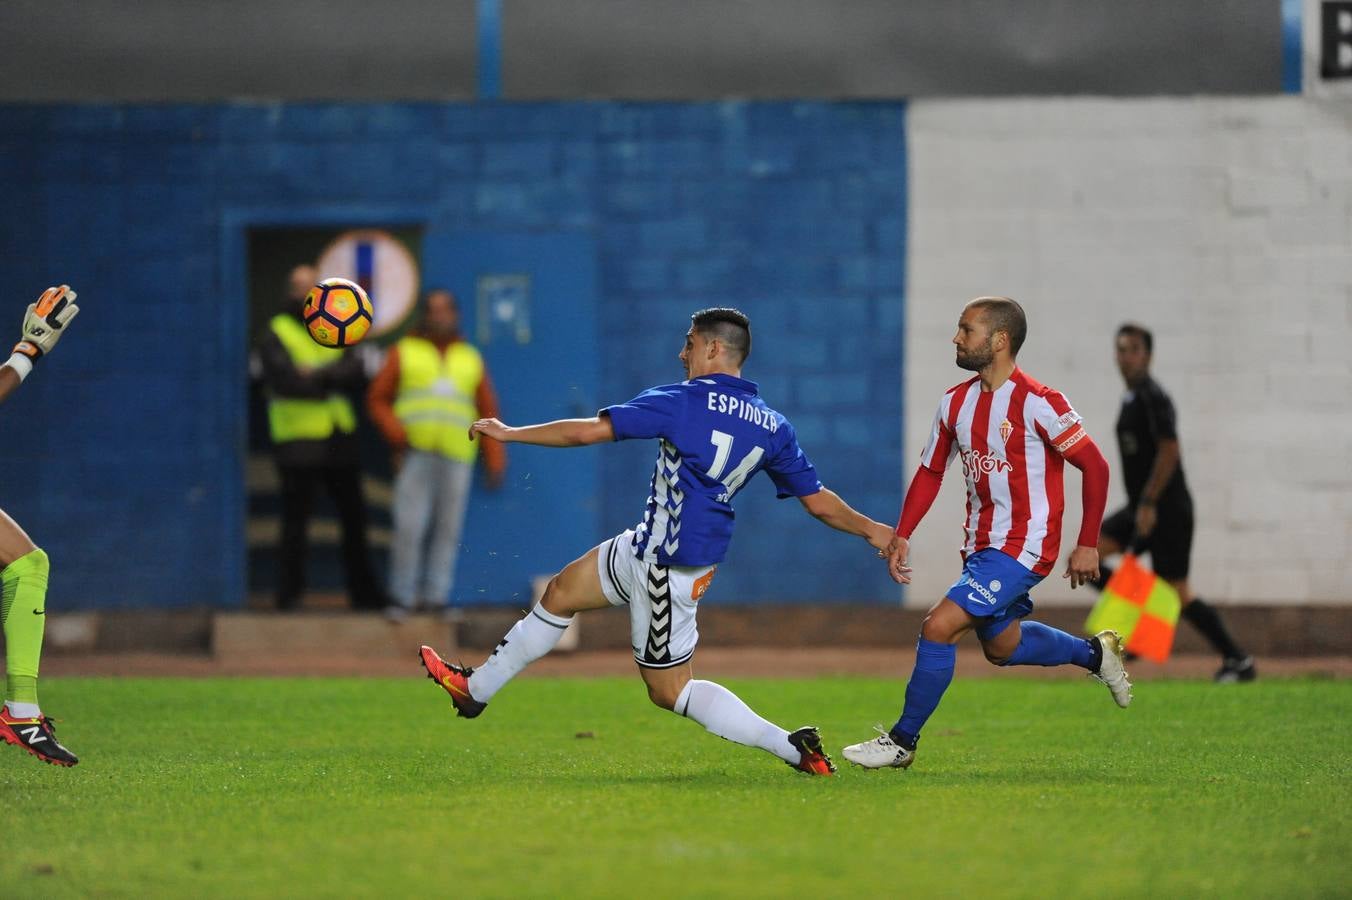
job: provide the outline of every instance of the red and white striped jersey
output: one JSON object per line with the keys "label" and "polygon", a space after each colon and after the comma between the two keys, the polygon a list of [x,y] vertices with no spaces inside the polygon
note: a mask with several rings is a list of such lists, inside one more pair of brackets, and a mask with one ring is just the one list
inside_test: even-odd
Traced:
{"label": "red and white striped jersey", "polygon": [[983,392],[977,376],[947,391],[940,403],[921,464],[941,475],[954,456],[961,456],[967,488],[964,556],[987,547],[996,547],[1040,576],[1050,573],[1058,557],[1064,504],[1063,483],[1063,455],[1086,438],[1080,417],[1062,394],[1042,385],[1016,368],[1009,379],[994,392]]}

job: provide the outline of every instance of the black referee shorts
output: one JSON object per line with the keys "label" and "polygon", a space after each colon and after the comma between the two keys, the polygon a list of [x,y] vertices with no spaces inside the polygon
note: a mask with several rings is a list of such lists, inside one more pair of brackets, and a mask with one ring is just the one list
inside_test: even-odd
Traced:
{"label": "black referee shorts", "polygon": [[[1190,554],[1194,528],[1193,511],[1191,501],[1157,507],[1157,521],[1154,531],[1136,546],[1137,552],[1150,552],[1152,569],[1164,579],[1179,580],[1188,577],[1190,566]],[[1125,548],[1130,546],[1135,526],[1135,508],[1128,506],[1117,511],[1102,522],[1101,533]]]}

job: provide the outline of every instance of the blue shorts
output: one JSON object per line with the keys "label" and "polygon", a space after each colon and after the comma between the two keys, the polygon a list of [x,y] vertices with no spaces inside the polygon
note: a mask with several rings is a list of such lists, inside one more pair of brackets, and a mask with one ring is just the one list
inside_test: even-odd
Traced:
{"label": "blue shorts", "polygon": [[988,547],[967,556],[961,577],[947,592],[946,597],[977,619],[976,633],[981,640],[988,640],[998,635],[1013,621],[1027,616],[1033,611],[1033,604],[1028,592],[1042,580],[1042,576],[1036,574],[996,548]]}

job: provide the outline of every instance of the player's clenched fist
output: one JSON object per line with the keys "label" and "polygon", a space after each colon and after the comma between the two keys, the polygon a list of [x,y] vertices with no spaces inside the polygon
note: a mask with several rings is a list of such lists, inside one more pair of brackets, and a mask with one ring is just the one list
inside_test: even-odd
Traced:
{"label": "player's clenched fist", "polygon": [[484,418],[476,421],[469,428],[469,438],[474,439],[476,435],[482,435],[500,441],[505,441],[510,428],[496,418]]}
{"label": "player's clenched fist", "polygon": [[36,303],[29,305],[23,322],[22,339],[14,348],[14,352],[35,359],[52,350],[70,321],[79,313],[79,307],[74,304],[77,295],[67,284],[47,288]]}

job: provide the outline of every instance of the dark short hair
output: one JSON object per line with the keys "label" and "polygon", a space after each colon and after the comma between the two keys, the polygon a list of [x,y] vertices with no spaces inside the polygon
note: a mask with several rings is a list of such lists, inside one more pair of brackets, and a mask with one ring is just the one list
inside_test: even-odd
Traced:
{"label": "dark short hair", "polygon": [[751,338],[749,320],[745,314],[734,308],[714,307],[698,311],[691,316],[693,328],[707,338],[720,340],[738,358],[737,362],[740,366],[748,358],[751,348]]}
{"label": "dark short hair", "polygon": [[1151,332],[1143,326],[1133,323],[1124,323],[1118,329],[1116,334],[1117,338],[1126,335],[1135,337],[1141,340],[1148,354],[1153,355],[1153,337]]}
{"label": "dark short hair", "polygon": [[425,309],[431,295],[436,294],[444,294],[448,295],[454,308],[459,309],[459,301],[454,292],[450,288],[443,286],[433,286],[423,290],[419,298],[419,303],[421,307]]}
{"label": "dark short hair", "polygon": [[1004,331],[1010,342],[1011,357],[1016,357],[1027,336],[1027,320],[1023,309],[1019,303],[1008,297],[982,297],[972,301],[970,305],[983,310],[991,332]]}

